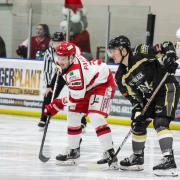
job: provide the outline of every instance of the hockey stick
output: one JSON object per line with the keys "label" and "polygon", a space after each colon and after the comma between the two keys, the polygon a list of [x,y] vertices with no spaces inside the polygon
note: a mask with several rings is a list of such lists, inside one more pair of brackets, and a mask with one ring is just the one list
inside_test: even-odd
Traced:
{"label": "hockey stick", "polygon": [[[168,71],[164,76],[159,84],[156,88],[148,101],[142,111],[141,115],[144,115],[152,102],[154,99],[159,90],[165,81],[168,75],[169,75]],[[131,128],[125,137],[121,144],[118,148],[115,154],[114,155],[114,156],[111,162],[110,161],[110,165],[117,156],[120,151],[127,140],[131,134],[132,130],[131,132]]]}
{"label": "hockey stick", "polygon": [[[49,122],[51,118],[51,116],[48,116],[48,118],[45,125],[43,136],[40,148],[39,154],[39,158],[42,162],[46,162],[51,158],[49,157],[45,157],[47,156],[43,155],[43,149],[46,136],[49,123]],[[56,89],[57,89],[57,85],[59,74],[60,74],[59,71],[57,71],[57,75],[53,91],[53,93],[51,99],[51,103],[54,98]]]}

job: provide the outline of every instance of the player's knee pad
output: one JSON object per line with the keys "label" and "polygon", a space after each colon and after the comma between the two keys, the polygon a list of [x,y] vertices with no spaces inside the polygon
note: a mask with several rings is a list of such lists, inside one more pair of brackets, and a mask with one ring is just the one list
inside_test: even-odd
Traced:
{"label": "player's knee pad", "polygon": [[133,134],[138,135],[145,135],[147,132],[147,130],[146,130],[151,121],[149,121],[143,120],[145,121],[132,122],[131,125],[132,130]]}
{"label": "player's knee pad", "polygon": [[84,115],[83,113],[72,112],[68,112],[67,115],[68,126],[77,127],[77,126],[81,126],[81,120]]}
{"label": "player's knee pad", "polygon": [[88,115],[90,119],[90,122],[94,128],[96,128],[100,126],[102,126],[106,124],[107,124],[107,123],[103,115],[96,113],[89,113]]}
{"label": "player's knee pad", "polygon": [[161,130],[169,128],[170,120],[168,118],[162,117],[156,117],[153,122],[154,127],[157,132],[161,131]]}

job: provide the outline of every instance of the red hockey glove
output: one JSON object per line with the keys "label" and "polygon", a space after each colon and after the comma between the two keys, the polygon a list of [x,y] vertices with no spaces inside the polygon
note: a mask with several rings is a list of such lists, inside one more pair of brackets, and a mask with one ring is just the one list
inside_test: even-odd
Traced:
{"label": "red hockey glove", "polygon": [[54,99],[50,104],[45,106],[44,114],[46,115],[53,116],[59,112],[57,111],[59,111],[64,108],[65,104],[64,104],[62,99]]}

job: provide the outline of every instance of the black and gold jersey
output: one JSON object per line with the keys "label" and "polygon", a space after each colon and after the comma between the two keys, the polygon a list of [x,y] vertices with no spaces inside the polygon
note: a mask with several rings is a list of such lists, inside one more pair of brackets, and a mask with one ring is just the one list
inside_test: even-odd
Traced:
{"label": "black and gold jersey", "polygon": [[[136,55],[129,57],[128,63],[128,67],[122,64],[120,64],[115,76],[116,82],[120,91],[124,96],[130,100],[132,104],[136,103],[137,101],[139,102],[143,102],[145,103],[150,97],[155,89],[162,79],[166,72],[164,68],[159,62],[157,59],[153,58],[154,59],[149,59],[149,58],[137,55]],[[170,75],[166,80],[165,83],[172,82],[177,82],[174,76]],[[162,88],[160,89],[163,89],[163,85]]]}

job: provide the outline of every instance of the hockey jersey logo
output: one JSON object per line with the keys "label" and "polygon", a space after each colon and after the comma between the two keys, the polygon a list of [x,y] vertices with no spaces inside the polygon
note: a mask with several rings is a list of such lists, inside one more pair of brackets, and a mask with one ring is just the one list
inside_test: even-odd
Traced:
{"label": "hockey jersey logo", "polygon": [[69,71],[66,77],[67,81],[67,83],[70,89],[77,89],[75,90],[81,89],[83,88],[82,77],[79,69],[76,69]]}
{"label": "hockey jersey logo", "polygon": [[69,82],[69,83],[73,81],[75,81],[81,79],[80,73],[78,69],[77,70],[73,70],[68,73],[67,76],[67,82]]}

